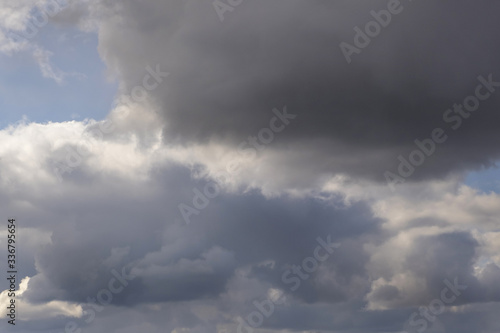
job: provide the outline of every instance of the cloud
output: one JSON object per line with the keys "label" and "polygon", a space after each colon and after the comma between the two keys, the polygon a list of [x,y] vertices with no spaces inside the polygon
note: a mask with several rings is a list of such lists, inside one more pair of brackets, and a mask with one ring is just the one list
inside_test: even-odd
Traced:
{"label": "cloud", "polygon": [[[447,306],[428,332],[497,332],[500,269],[498,221],[500,194],[480,192],[463,184],[465,172],[498,159],[496,92],[454,132],[442,118],[446,110],[475,92],[479,75],[500,79],[495,71],[498,53],[494,37],[497,3],[484,1],[482,6],[447,1],[437,4],[404,2],[405,10],[348,65],[338,45],[342,41],[352,42],[355,28],[371,20],[370,11],[387,8],[387,2],[261,1],[243,2],[221,22],[210,1],[98,1],[72,6],[53,19],[54,24],[98,33],[100,55],[120,84],[116,100],[106,119],[37,124],[24,120],[0,131],[0,210],[18,218],[22,268],[25,275],[19,294],[24,313],[16,332],[53,332],[72,322],[89,333],[108,331],[178,332],[237,332],[242,322],[251,326],[252,318],[263,318],[255,332],[400,332],[414,312],[440,296],[446,281],[456,281],[467,286],[456,302]],[[383,171],[398,169],[398,155],[408,156],[415,147],[414,139],[426,139],[435,127],[444,127],[450,138],[394,193],[386,186]],[[303,268],[317,249],[319,237],[342,245],[310,273]],[[143,85],[149,68],[170,73],[156,89],[148,90],[142,101],[126,98]],[[208,183],[219,189],[186,224],[178,205],[199,206],[195,201]],[[23,2],[26,7],[0,6],[0,17],[9,17],[4,26],[21,31],[24,21],[11,13],[30,13],[33,3]],[[62,83],[65,75],[52,67],[48,50],[33,48],[44,75]],[[99,308],[99,300],[118,274],[131,276],[105,307]],[[273,303],[272,315],[267,316],[260,305]],[[4,291],[0,296],[2,307],[8,300]],[[15,50],[13,45],[5,43],[2,50]],[[275,130],[279,119],[285,128]],[[251,147],[258,138],[262,146]]]}
{"label": "cloud", "polygon": [[[402,185],[402,195],[393,193],[377,182],[364,184],[365,191],[358,191],[358,181],[344,182],[340,188],[332,185],[343,178],[334,177],[323,185],[302,187],[300,192],[275,191],[273,197],[262,193],[266,178],[251,184],[245,176],[234,178],[245,187],[227,188],[188,226],[180,219],[178,203],[192,200],[193,188],[201,187],[211,176],[196,177],[196,169],[178,161],[187,161],[189,148],[169,147],[155,143],[142,145],[131,130],[117,124],[116,131],[94,139],[81,163],[60,184],[51,167],[54,159],[64,162],[66,151],[57,157],[62,147],[77,147],[99,123],[88,121],[40,124],[22,123],[0,131],[4,141],[24,149],[2,151],[3,189],[11,188],[2,209],[22,217],[26,226],[51,233],[50,240],[34,246],[32,255],[35,259],[27,290],[22,294],[25,302],[41,309],[51,303],[85,307],[88,297],[95,297],[113,276],[111,270],[125,267],[137,276],[89,326],[81,316],[78,323],[92,331],[119,318],[130,311],[138,311],[144,323],[153,332],[164,312],[173,311],[174,315],[186,310],[186,319],[176,319],[170,328],[193,330],[225,325],[235,330],[238,316],[243,318],[254,311],[253,300],[261,300],[272,289],[284,292],[287,300],[262,327],[293,330],[310,328],[322,331],[332,327],[348,332],[345,320],[331,319],[329,313],[337,311],[370,327],[388,328],[382,319],[403,325],[410,313],[401,309],[425,304],[439,292],[444,278],[467,282],[470,290],[455,306],[496,301],[498,293],[494,283],[498,269],[495,238],[496,194],[482,194],[463,186],[458,188],[459,179],[449,180],[447,185],[426,186],[414,184]],[[282,279],[283,272],[312,254],[318,236],[329,236],[343,245],[293,292]],[[136,163],[122,168],[131,153]],[[274,160],[262,159],[262,166],[274,166]],[[49,327],[60,327],[66,323],[53,321]],[[157,309],[146,316],[146,308]],[[474,227],[474,232],[463,231]]]}
{"label": "cloud", "polygon": [[[34,321],[42,319],[53,318],[60,316],[71,317],[80,317],[82,313],[82,309],[77,305],[65,302],[57,301],[53,301],[43,304],[33,305],[26,301],[23,296],[27,289],[29,284],[30,278],[26,276],[19,284],[19,289],[15,290],[17,301],[16,305],[18,309],[22,307],[22,316],[16,320],[30,321]],[[11,297],[9,297],[10,290],[4,290],[0,295],[0,302],[2,305],[9,304]],[[1,312],[3,318],[9,313],[5,306]]]}
{"label": "cloud", "polygon": [[498,49],[492,42],[498,23],[490,14],[497,4],[487,1],[477,10],[481,11],[481,23],[465,27],[456,23],[470,20],[471,7],[465,3],[404,3],[405,10],[348,66],[338,45],[342,41],[352,42],[355,26],[365,26],[371,10],[381,10],[387,7],[387,1],[357,3],[355,12],[351,1],[334,3],[290,1],[274,2],[256,1],[237,7],[232,16],[221,24],[209,4],[190,1],[180,3],[151,1],[137,3],[125,0],[119,7],[103,2],[107,15],[100,25],[100,53],[109,66],[123,81],[125,90],[139,83],[146,64],[158,64],[172,74],[168,83],[151,93],[163,117],[165,142],[196,143],[218,141],[234,150],[239,143],[266,126],[273,108],[288,107],[289,112],[300,115],[300,119],[284,131],[277,142],[280,148],[289,147],[294,164],[314,161],[312,170],[301,169],[302,174],[315,173],[344,173],[385,182],[383,172],[398,168],[398,155],[408,156],[415,147],[414,140],[429,138],[434,128],[443,128],[449,139],[410,180],[436,178],[450,173],[490,165],[498,156],[496,132],[498,94],[492,94],[469,119],[464,119],[460,132],[453,130],[454,121],[442,119],[445,112],[474,92],[479,76],[487,77],[491,74],[494,82],[500,81],[500,74],[495,72]]}
{"label": "cloud", "polygon": [[53,55],[49,52],[41,49],[36,49],[34,52],[34,58],[38,63],[43,76],[47,78],[53,79],[55,81],[59,84],[63,83],[64,78],[64,74],[59,71],[58,69],[54,69],[50,62],[50,56]]}

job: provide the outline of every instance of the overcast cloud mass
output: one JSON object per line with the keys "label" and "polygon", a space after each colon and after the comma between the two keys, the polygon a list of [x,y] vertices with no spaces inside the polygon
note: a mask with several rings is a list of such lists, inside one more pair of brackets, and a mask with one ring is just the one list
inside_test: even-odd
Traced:
{"label": "overcast cloud mass", "polygon": [[498,42],[500,3],[496,1],[336,0],[140,0],[2,0],[0,7],[0,141],[0,243],[3,272],[7,275],[8,218],[16,218],[16,324],[9,323],[9,281],[4,277],[0,297],[0,332],[35,333],[139,333],[372,333],[498,333],[500,329],[500,186],[496,164],[500,159],[500,48]]}

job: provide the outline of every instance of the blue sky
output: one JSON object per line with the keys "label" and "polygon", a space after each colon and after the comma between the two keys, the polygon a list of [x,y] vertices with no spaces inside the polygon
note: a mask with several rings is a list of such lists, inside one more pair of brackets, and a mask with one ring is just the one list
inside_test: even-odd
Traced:
{"label": "blue sky", "polygon": [[27,116],[29,120],[34,122],[63,121],[88,118],[101,119],[109,112],[118,83],[110,81],[106,76],[106,69],[97,52],[97,35],[90,33],[85,33],[75,30],[65,29],[64,33],[53,27],[45,26],[38,34],[33,41],[52,53],[51,61],[52,65],[66,73],[75,73],[66,77],[64,83],[60,84],[51,79],[43,77],[37,62],[34,60],[30,51],[16,53],[12,56],[0,55],[0,108],[2,115],[0,122],[0,128],[4,128],[9,124],[19,121],[23,116]]}
{"label": "blue sky", "polygon": [[493,192],[500,193],[500,170],[497,166],[492,168],[479,170],[479,171],[470,172],[464,181],[466,185],[479,189],[484,192]]}

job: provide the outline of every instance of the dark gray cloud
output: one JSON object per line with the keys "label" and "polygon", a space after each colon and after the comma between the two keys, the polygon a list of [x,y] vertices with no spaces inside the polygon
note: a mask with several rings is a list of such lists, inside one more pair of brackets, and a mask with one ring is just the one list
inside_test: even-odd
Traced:
{"label": "dark gray cloud", "polygon": [[406,157],[415,147],[414,140],[429,138],[434,127],[442,127],[450,139],[439,147],[435,155],[415,173],[414,178],[435,177],[454,171],[490,164],[498,156],[498,133],[496,125],[500,118],[497,108],[500,98],[497,93],[481,103],[480,108],[455,131],[451,127],[457,120],[443,121],[444,111],[474,93],[478,75],[488,76],[491,72],[494,81],[500,81],[500,75],[497,71],[500,50],[494,41],[499,24],[493,13],[499,9],[495,1],[483,1],[473,5],[464,1],[448,1],[436,3],[401,1],[402,13],[393,16],[391,23],[347,64],[339,46],[341,42],[353,43],[355,25],[362,28],[371,20],[370,11],[387,9],[387,1],[358,2],[290,1],[253,1],[237,6],[221,24],[211,4],[190,1],[145,1],[140,3],[124,1],[118,12],[124,21],[108,20],[101,33],[100,52],[106,60],[125,80],[128,90],[141,82],[146,64],[158,64],[172,75],[166,83],[152,93],[158,104],[165,121],[164,138],[167,143],[204,142],[212,138],[234,146],[269,124],[272,109],[287,106],[290,113],[300,115],[280,136],[277,143],[314,151],[314,163],[320,172],[340,172],[381,180],[384,170],[396,170],[399,153]]}
{"label": "dark gray cloud", "polygon": [[[379,221],[373,218],[369,208],[362,203],[339,210],[337,205],[326,204],[320,199],[265,198],[259,191],[242,195],[221,194],[189,226],[181,222],[177,205],[181,199],[187,202],[192,198],[189,191],[198,184],[189,178],[187,169],[173,167],[166,170],[159,180],[160,187],[154,196],[144,196],[139,200],[132,192],[129,199],[122,198],[115,203],[102,200],[106,193],[98,194],[75,207],[68,201],[69,208],[77,216],[62,222],[52,237],[52,244],[46,246],[37,256],[39,275],[31,280],[27,296],[32,302],[48,301],[56,295],[58,299],[83,302],[88,295],[96,294],[110,279],[110,269],[125,266],[136,269],[137,279],[132,281],[126,292],[116,297],[116,304],[123,302],[129,305],[138,303],[182,301],[217,296],[224,291],[228,280],[238,267],[253,266],[256,273],[261,270],[260,279],[271,281],[278,288],[284,288],[281,276],[287,265],[300,264],[305,257],[311,256],[319,237],[331,237],[332,243],[348,240],[328,269],[338,275],[338,289],[321,296],[321,287],[314,287],[312,279],[297,295],[310,301],[321,299],[348,298],[342,288],[355,275],[366,280],[364,265],[369,258],[361,246],[372,239],[380,241]],[[254,265],[268,260],[275,261],[274,269],[268,272]],[[123,255],[112,261],[113,250]],[[121,191],[128,192],[128,186],[120,185]],[[113,267],[105,263],[114,262]],[[135,188],[140,192],[145,189]]]}
{"label": "dark gray cloud", "polygon": [[[365,311],[367,295],[372,291],[373,271],[368,270],[371,253],[367,249],[382,244],[394,235],[381,229],[382,219],[374,218],[371,208],[365,202],[356,202],[349,206],[343,205],[341,195],[328,201],[312,197],[296,198],[285,196],[266,198],[257,190],[245,194],[221,193],[189,226],[179,221],[177,202],[191,200],[191,189],[201,185],[191,178],[189,169],[176,165],[170,165],[152,173],[153,184],[118,183],[112,178],[103,178],[98,185],[79,183],[78,194],[82,199],[77,206],[70,197],[60,203],[62,217],[71,210],[73,216],[60,221],[52,239],[37,255],[37,275],[31,279],[26,298],[35,303],[59,300],[87,303],[87,297],[95,297],[113,276],[110,270],[125,267],[137,275],[123,292],[114,296],[112,304],[89,326],[84,319],[75,321],[82,327],[97,332],[105,325],[120,326],[115,321],[129,311],[151,325],[146,332],[153,332],[170,318],[169,327],[190,327],[193,331],[216,332],[216,325],[234,323],[226,315],[246,317],[255,310],[254,301],[265,301],[270,287],[283,291],[288,303],[277,307],[272,315],[261,327],[269,329],[363,332],[375,328],[388,331],[401,329],[414,309],[435,298],[443,287],[443,280],[457,277],[469,287],[456,305],[497,301],[498,289],[494,283],[498,274],[498,266],[490,265],[479,278],[472,276],[478,242],[467,233],[448,233],[417,239],[406,258],[404,270],[409,270],[412,275],[427,280],[426,288],[419,291],[419,296],[407,300],[408,307],[382,311]],[[312,256],[319,237],[326,238],[342,244],[309,278],[302,280],[297,290],[291,290],[292,284],[283,282],[283,273],[293,265],[301,265],[304,259]],[[371,295],[371,302],[386,301],[401,296],[404,291],[388,284]],[[209,319],[198,316],[197,307],[209,307],[218,314]],[[446,323],[456,320],[456,316],[447,313],[439,319]],[[148,314],[150,306],[155,306],[156,312]],[[478,321],[477,328],[490,323]],[[67,181],[81,182],[79,177]],[[162,318],[169,310],[173,315]]]}

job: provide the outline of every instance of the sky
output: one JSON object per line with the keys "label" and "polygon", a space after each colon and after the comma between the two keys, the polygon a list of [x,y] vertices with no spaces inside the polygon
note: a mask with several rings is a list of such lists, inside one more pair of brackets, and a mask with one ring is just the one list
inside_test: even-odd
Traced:
{"label": "sky", "polygon": [[33,38],[33,42],[38,44],[52,54],[50,61],[53,66],[61,71],[70,73],[59,83],[53,79],[48,79],[42,75],[40,66],[29,51],[22,51],[15,54],[0,54],[1,60],[1,69],[0,86],[2,117],[0,125],[2,129],[20,120],[24,116],[31,121],[41,123],[50,122],[60,122],[86,118],[103,119],[113,104],[113,98],[117,89],[117,85],[112,78],[107,78],[105,65],[101,60],[97,51],[97,35],[72,29],[53,28],[46,26]]}
{"label": "sky", "polygon": [[[24,333],[110,332],[179,333],[443,333],[498,333],[500,302],[500,151],[499,147],[500,51],[497,41],[499,3],[493,0],[422,2],[407,0],[339,1],[301,0],[143,0],[3,0],[0,4],[0,212],[4,225],[0,232],[4,276],[0,289],[0,331]],[[15,220],[15,273],[8,273],[8,243],[13,233],[10,218]]]}

